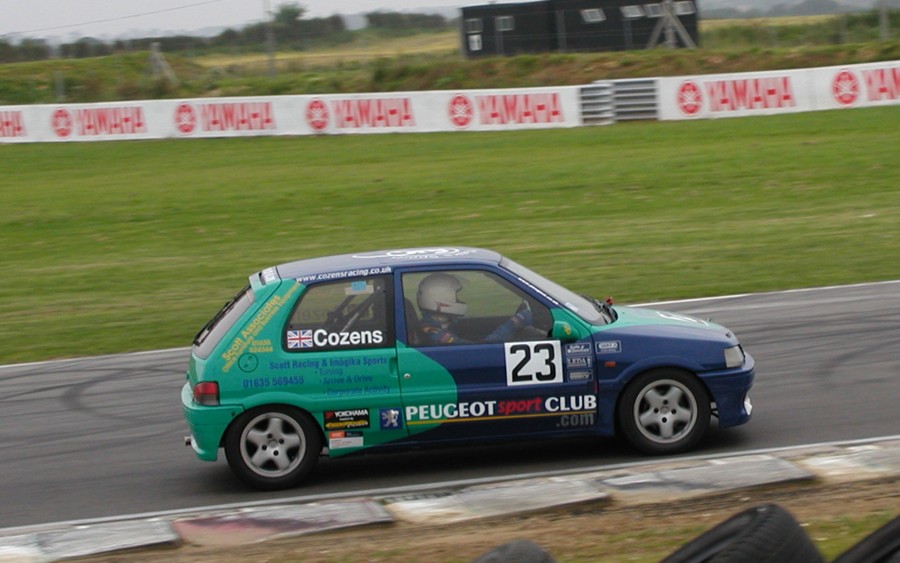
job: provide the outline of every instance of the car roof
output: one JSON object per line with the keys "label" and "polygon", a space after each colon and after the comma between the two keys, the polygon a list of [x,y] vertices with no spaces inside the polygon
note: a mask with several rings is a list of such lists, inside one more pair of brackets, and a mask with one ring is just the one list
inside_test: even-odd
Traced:
{"label": "car roof", "polygon": [[415,265],[438,266],[442,265],[461,264],[497,265],[503,258],[499,253],[485,249],[469,247],[421,247],[387,250],[371,251],[321,257],[294,261],[277,266],[277,272],[282,279],[297,279],[301,281],[309,281],[313,278],[324,280],[369,275],[373,273],[388,273],[395,267]]}

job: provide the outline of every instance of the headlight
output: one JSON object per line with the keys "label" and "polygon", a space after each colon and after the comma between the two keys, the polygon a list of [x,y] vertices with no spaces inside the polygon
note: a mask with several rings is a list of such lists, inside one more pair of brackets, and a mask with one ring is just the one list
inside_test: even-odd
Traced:
{"label": "headlight", "polygon": [[736,368],[742,366],[744,361],[744,354],[740,345],[739,345],[724,349],[725,364],[727,368]]}

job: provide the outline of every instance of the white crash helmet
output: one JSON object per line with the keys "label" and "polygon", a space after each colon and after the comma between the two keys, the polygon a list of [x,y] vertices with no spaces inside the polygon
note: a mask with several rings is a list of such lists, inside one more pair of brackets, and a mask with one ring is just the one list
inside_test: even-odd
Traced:
{"label": "white crash helmet", "polygon": [[427,276],[420,282],[417,293],[417,303],[420,310],[459,316],[465,315],[468,306],[458,299],[458,293],[463,287],[460,281],[452,275],[443,273],[436,273]]}

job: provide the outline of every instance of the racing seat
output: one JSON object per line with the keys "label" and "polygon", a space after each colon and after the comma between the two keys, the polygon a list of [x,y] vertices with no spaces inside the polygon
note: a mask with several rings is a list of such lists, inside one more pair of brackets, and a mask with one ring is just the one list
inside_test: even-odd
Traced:
{"label": "racing seat", "polygon": [[421,344],[422,338],[421,321],[412,303],[408,298],[404,298],[404,310],[406,323],[407,337],[407,344],[414,346]]}

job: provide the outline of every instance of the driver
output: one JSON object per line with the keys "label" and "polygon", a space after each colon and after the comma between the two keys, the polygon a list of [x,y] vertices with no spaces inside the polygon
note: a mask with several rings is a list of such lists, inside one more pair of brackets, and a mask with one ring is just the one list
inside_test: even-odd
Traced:
{"label": "driver", "polygon": [[[466,314],[467,304],[459,300],[458,293],[463,287],[459,280],[454,276],[446,273],[435,273],[429,275],[420,282],[417,292],[417,304],[422,313],[421,330],[427,343],[432,344],[449,344],[472,343],[457,335],[452,325]],[[517,331],[532,324],[532,311],[526,300],[524,300],[515,314],[484,338],[483,342],[501,342],[510,340]]]}

